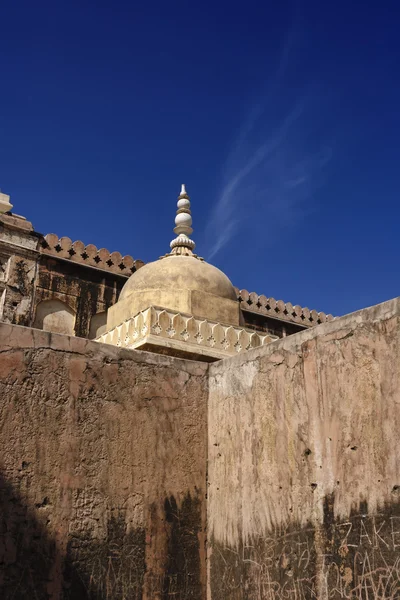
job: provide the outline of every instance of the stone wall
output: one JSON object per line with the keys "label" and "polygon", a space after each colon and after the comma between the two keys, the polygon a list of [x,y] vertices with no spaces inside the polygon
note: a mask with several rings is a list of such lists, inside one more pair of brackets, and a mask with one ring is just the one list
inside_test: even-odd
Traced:
{"label": "stone wall", "polygon": [[209,478],[208,482],[209,598],[213,600],[334,599],[368,600],[400,597],[400,372],[400,300],[394,300],[289,337],[248,353],[210,366],[209,395]]}
{"label": "stone wall", "polygon": [[[76,338],[0,323],[0,598],[7,600],[205,600],[206,591],[209,600],[335,599],[368,600],[400,598],[400,299],[319,326],[212,365],[119,348]],[[207,498],[208,562],[205,557]]]}
{"label": "stone wall", "polygon": [[128,600],[205,599],[205,514],[207,365],[136,351],[127,351],[85,340],[0,323],[0,436],[1,458],[0,503],[0,595],[1,599],[36,600]]}

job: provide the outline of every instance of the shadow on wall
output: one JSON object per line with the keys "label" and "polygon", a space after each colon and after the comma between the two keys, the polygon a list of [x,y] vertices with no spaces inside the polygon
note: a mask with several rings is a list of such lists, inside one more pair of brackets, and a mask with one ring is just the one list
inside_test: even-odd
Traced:
{"label": "shadow on wall", "polygon": [[[0,600],[141,600],[144,596],[149,599],[200,600],[202,594],[199,536],[201,532],[201,510],[200,501],[187,495],[179,508],[173,496],[166,499],[159,515],[155,503],[151,508],[153,516],[149,531],[156,546],[149,545],[149,567],[146,574],[146,537],[144,528],[129,528],[123,511],[112,511],[107,524],[107,535],[105,539],[94,539],[85,526],[85,516],[80,517],[80,531],[71,531],[69,519],[63,513],[62,500],[58,503],[44,495],[35,506],[29,507],[22,499],[22,495],[0,474]],[[29,463],[23,462],[19,471],[19,480],[28,486],[32,477]],[[57,531],[55,535],[49,532],[50,528]]]}
{"label": "shadow on wall", "polygon": [[[0,474],[0,599],[8,600],[115,600],[128,598],[134,600],[141,600],[145,565],[144,549],[145,543],[144,530],[137,530],[127,534],[124,518],[113,517],[108,524],[108,538],[103,542],[98,542],[88,539],[70,538],[67,547],[61,552],[56,540],[47,533],[52,513],[51,502],[47,496],[33,508],[27,507],[13,487]],[[30,468],[26,463],[22,463],[21,471]],[[129,565],[129,578],[123,571]],[[63,559],[65,552],[67,559]]]}

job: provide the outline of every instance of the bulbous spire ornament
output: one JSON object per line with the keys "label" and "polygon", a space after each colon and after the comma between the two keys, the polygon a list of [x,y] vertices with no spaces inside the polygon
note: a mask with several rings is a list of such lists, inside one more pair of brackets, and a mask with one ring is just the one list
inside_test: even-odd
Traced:
{"label": "bulbous spire ornament", "polygon": [[193,253],[195,246],[195,242],[188,237],[193,233],[192,224],[192,219],[190,205],[190,199],[186,191],[185,184],[182,184],[180,194],[178,198],[174,232],[177,236],[170,244],[171,252],[165,256],[191,256],[195,258],[200,258]]}

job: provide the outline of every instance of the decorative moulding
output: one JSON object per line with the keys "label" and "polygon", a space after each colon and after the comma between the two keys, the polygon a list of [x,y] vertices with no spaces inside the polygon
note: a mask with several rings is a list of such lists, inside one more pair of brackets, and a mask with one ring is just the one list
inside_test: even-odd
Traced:
{"label": "decorative moulding", "polygon": [[276,300],[253,292],[249,293],[246,289],[241,290],[235,288],[236,293],[242,310],[250,312],[260,313],[269,317],[296,323],[308,327],[314,326],[335,319],[332,315],[302,307],[298,305],[293,306],[290,302],[286,303],[281,300]]}
{"label": "decorative moulding", "polygon": [[86,245],[80,241],[72,242],[71,238],[65,237],[59,238],[54,234],[48,234],[42,239],[40,249],[42,253],[58,257],[89,266],[124,275],[128,277],[137,270],[144,264],[142,261],[133,259],[130,255],[123,256],[118,252],[110,252],[105,248],[98,249],[95,245],[91,244]]}
{"label": "decorative moulding", "polygon": [[200,360],[212,361],[225,358],[274,341],[279,337],[254,331],[244,328],[225,325],[215,322],[151,306],[125,322],[100,336],[95,340],[99,342],[132,349],[138,348],[155,352],[180,356],[188,356]]}

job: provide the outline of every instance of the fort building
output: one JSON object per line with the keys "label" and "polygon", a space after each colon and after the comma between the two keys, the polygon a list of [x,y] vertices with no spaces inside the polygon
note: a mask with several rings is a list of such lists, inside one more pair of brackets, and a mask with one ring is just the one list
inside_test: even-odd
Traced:
{"label": "fort building", "polygon": [[257,344],[265,333],[273,339],[282,337],[330,320],[332,316],[234,287],[223,273],[193,253],[194,243],[182,231],[190,230],[191,225],[185,225],[181,218],[187,215],[191,221],[190,209],[189,198],[184,188],[179,197],[175,231],[178,232],[170,254],[143,269],[144,263],[140,260],[88,244],[52,234],[43,235],[35,231],[30,221],[11,212],[9,196],[0,194],[0,319],[4,322],[92,339],[133,317],[153,304],[172,311],[234,326],[257,332],[261,337],[254,336],[252,345]]}
{"label": "fort building", "polygon": [[190,200],[184,185],[178,197],[174,234],[169,253],[150,263],[53,234],[38,234],[29,220],[14,213],[8,194],[0,196],[0,599],[79,600],[150,600],[395,599],[400,597],[400,445],[400,298],[339,318],[235,287],[226,275],[195,253]]}

